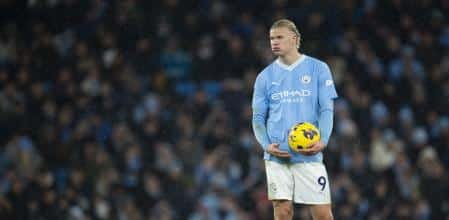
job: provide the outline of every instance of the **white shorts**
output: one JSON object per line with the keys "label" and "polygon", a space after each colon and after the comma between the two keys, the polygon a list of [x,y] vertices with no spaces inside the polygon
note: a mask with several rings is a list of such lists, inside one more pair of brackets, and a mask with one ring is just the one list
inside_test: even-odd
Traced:
{"label": "white shorts", "polygon": [[268,200],[292,200],[296,203],[307,204],[330,204],[331,200],[329,182],[327,172],[323,163],[306,163],[284,164],[266,160],[265,163],[267,179],[268,193]]}

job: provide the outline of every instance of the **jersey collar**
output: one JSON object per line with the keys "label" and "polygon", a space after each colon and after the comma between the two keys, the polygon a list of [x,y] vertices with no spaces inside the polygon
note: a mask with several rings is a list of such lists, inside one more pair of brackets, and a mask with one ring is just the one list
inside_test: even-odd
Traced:
{"label": "jersey collar", "polygon": [[275,62],[282,68],[286,70],[291,71],[302,62],[303,62],[303,61],[306,57],[305,53],[304,55],[303,53],[295,62],[289,65],[287,65],[283,63],[282,62],[278,57]]}

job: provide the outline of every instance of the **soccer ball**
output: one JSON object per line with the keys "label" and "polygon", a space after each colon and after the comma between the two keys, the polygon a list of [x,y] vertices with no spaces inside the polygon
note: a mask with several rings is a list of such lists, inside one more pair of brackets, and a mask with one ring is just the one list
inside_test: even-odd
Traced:
{"label": "soccer ball", "polygon": [[306,148],[312,144],[320,140],[320,133],[317,127],[311,123],[307,122],[302,122],[293,126],[290,130],[288,136],[288,142],[289,146],[293,151],[297,151],[301,149],[305,149]]}

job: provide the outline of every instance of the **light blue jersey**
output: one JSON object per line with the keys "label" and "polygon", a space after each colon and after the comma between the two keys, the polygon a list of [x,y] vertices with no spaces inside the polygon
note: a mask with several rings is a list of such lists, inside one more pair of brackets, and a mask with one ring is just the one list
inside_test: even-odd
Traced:
{"label": "light blue jersey", "polygon": [[255,83],[252,103],[253,113],[253,129],[257,140],[264,150],[272,143],[279,143],[281,150],[289,151],[292,156],[290,159],[282,159],[271,155],[265,151],[263,159],[281,162],[290,162],[294,163],[303,162],[322,162],[322,152],[311,156],[307,156],[294,152],[288,147],[287,140],[288,130],[295,124],[299,122],[310,122],[314,124],[319,128],[322,141],[327,144],[332,129],[333,119],[333,99],[337,98],[337,94],[335,88],[330,70],[327,64],[317,59],[307,56],[303,54],[296,62],[288,66],[284,64],[278,59],[265,68],[257,77]]}

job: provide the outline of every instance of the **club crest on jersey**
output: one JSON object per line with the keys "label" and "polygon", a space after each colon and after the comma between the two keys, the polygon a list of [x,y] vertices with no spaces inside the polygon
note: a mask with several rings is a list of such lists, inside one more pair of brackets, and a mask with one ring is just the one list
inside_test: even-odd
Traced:
{"label": "club crest on jersey", "polygon": [[311,79],[310,75],[306,74],[301,77],[301,81],[303,84],[307,84],[310,83]]}

